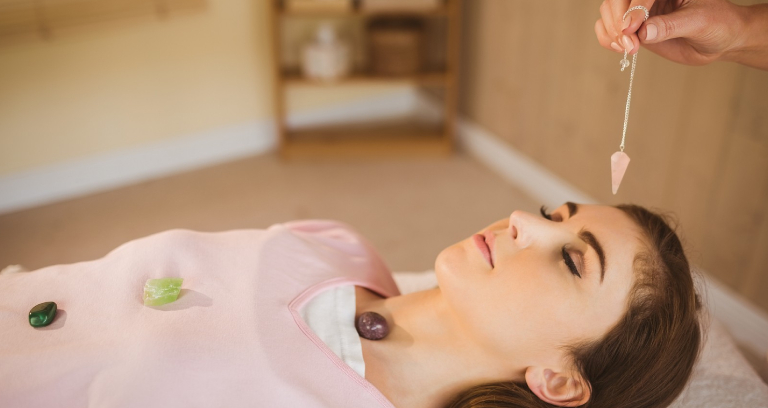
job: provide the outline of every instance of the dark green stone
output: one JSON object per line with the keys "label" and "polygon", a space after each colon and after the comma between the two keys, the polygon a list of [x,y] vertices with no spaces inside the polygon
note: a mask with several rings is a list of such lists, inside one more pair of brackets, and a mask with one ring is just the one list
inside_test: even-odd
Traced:
{"label": "dark green stone", "polygon": [[31,326],[36,327],[43,327],[49,325],[54,319],[56,315],[57,309],[57,304],[54,302],[46,302],[39,304],[32,308],[29,313],[29,322]]}

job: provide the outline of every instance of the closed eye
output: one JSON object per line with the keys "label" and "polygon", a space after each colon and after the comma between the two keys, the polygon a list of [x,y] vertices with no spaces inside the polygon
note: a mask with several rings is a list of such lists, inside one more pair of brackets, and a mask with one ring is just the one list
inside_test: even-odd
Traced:
{"label": "closed eye", "polygon": [[561,248],[562,256],[566,265],[570,270],[572,274],[580,278],[581,278],[581,276],[571,256],[567,250],[565,245]]}
{"label": "closed eye", "polygon": [[562,222],[563,220],[562,216],[560,214],[556,213],[548,213],[547,210],[546,206],[541,206],[540,209],[540,214],[546,219],[556,222]]}

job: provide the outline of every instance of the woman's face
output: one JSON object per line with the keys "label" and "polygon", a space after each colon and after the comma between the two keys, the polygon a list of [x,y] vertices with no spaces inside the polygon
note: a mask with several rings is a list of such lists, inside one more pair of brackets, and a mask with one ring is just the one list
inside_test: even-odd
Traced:
{"label": "woman's face", "polygon": [[626,311],[628,297],[633,281],[633,260],[642,247],[640,228],[620,210],[613,207],[567,203],[551,213],[551,220],[539,215],[515,210],[509,217],[492,224],[475,235],[443,250],[438,257],[435,266],[440,288],[457,322],[473,341],[499,358],[515,361],[518,366],[562,363],[566,346],[574,345],[582,341],[600,339]]}

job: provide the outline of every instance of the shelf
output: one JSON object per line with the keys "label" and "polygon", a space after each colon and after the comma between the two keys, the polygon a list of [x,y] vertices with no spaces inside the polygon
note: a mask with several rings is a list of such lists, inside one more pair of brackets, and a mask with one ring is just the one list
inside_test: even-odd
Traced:
{"label": "shelf", "polygon": [[426,86],[444,86],[451,83],[451,74],[444,72],[429,72],[405,76],[381,76],[362,72],[358,72],[346,77],[333,81],[321,81],[305,78],[297,71],[283,71],[282,78],[286,85],[313,86],[358,85],[376,84],[385,83],[413,83]]}
{"label": "shelf", "polygon": [[[273,73],[276,79],[276,85],[274,90],[277,130],[279,136],[281,157],[288,159],[300,158],[365,158],[381,156],[446,156],[452,154],[458,99],[458,79],[461,7],[462,0],[446,0],[437,8],[426,10],[401,10],[375,11],[359,8],[359,1],[354,3],[356,7],[348,10],[292,10],[285,8],[285,1],[272,0],[271,22],[274,54]],[[445,32],[445,39],[430,35],[430,46],[444,48],[443,63],[427,63],[426,72],[412,75],[396,76],[379,76],[362,70],[335,81],[321,81],[304,78],[296,65],[281,66],[286,60],[282,54],[285,48],[284,27],[292,17],[321,18],[362,18],[362,24],[370,16],[416,17],[426,19],[445,18],[429,22],[444,23],[435,25]],[[289,89],[303,87],[326,88],[318,91],[333,90],[332,86],[345,86],[350,85],[408,85],[436,90],[443,97],[441,118],[426,114],[386,119],[385,123],[358,125],[336,125],[334,129],[328,127],[303,129],[290,129],[286,127],[287,122]]]}
{"label": "shelf", "polygon": [[282,151],[285,158],[310,157],[362,157],[383,156],[426,155],[445,156],[450,154],[452,150],[451,142],[439,128],[428,128],[413,126],[391,126],[387,127],[358,127],[315,129],[298,130],[288,131],[288,136]]}

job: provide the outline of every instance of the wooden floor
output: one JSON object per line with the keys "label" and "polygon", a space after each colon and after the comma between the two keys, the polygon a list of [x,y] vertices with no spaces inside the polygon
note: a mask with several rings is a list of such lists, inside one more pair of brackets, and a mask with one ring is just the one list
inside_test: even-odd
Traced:
{"label": "wooden floor", "polygon": [[475,161],[459,154],[450,157],[311,162],[304,160],[283,163],[276,155],[269,154],[228,163],[23,211],[0,215],[0,269],[7,265],[20,264],[31,270],[50,265],[96,259],[126,241],[171,228],[184,228],[205,231],[266,227],[274,223],[306,218],[338,219],[351,224],[373,243],[393,270],[423,270],[433,268],[435,257],[444,247],[465,238],[493,221],[508,216],[515,208],[535,212],[539,205]]}

